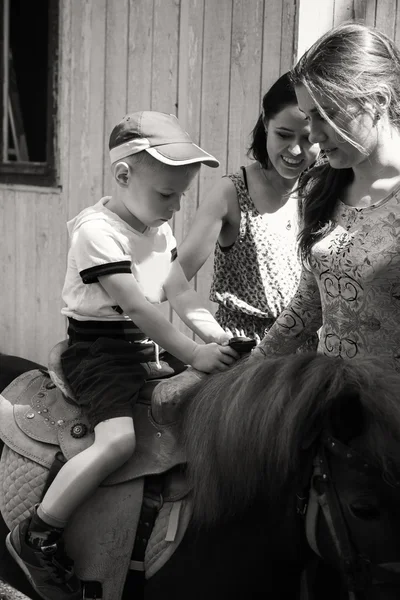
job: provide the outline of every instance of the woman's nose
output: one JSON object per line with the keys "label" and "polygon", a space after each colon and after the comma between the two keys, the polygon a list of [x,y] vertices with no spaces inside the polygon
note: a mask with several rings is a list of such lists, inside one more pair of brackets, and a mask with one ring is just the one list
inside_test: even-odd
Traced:
{"label": "woman's nose", "polygon": [[289,147],[290,152],[293,156],[297,156],[301,154],[302,152],[302,150],[298,142]]}
{"label": "woman's nose", "polygon": [[325,134],[321,128],[311,124],[310,129],[310,133],[308,137],[310,143],[313,144],[317,144],[326,139],[326,135]]}

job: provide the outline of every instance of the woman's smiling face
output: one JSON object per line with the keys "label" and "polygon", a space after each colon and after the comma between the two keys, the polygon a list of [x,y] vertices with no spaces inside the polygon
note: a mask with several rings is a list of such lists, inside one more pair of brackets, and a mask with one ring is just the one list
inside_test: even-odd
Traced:
{"label": "woman's smiling face", "polygon": [[319,148],[318,144],[309,142],[310,126],[306,118],[305,114],[300,111],[297,105],[288,105],[273,117],[265,124],[267,137],[266,147],[270,163],[281,176],[286,179],[297,179],[303,170],[310,166],[316,159],[319,152]]}

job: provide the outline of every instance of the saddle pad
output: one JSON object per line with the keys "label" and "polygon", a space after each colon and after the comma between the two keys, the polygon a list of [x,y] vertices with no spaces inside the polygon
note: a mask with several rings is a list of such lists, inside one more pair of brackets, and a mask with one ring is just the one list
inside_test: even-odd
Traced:
{"label": "saddle pad", "polygon": [[[49,469],[60,446],[64,456],[68,459],[90,446],[94,439],[94,434],[89,432],[88,423],[80,408],[74,404],[67,402],[58,388],[53,384],[48,375],[39,370],[34,370],[22,374],[7,387],[0,396],[0,438],[14,451]],[[163,473],[176,465],[186,462],[183,451],[179,443],[179,427],[177,423],[157,424],[152,417],[149,403],[137,402],[134,408],[134,419],[137,438],[136,450],[131,459],[106,479],[102,485],[110,485],[121,483],[151,474]]]}
{"label": "saddle pad", "polygon": [[[120,600],[129,566],[131,553],[136,534],[143,496],[144,475],[164,472],[165,482],[163,495],[164,503],[160,524],[170,532],[172,523],[173,535],[169,542],[158,526],[155,532],[157,549],[149,548],[149,573],[154,574],[174,552],[186,529],[187,511],[181,511],[171,519],[172,508],[185,500],[188,490],[183,471],[171,468],[184,462],[183,452],[179,445],[178,424],[157,425],[151,417],[149,404],[137,403],[134,416],[137,433],[137,450],[132,460],[107,479],[73,515],[65,531],[66,550],[74,561],[77,574],[83,581],[99,581],[103,588],[103,600]],[[87,422],[78,406],[67,401],[45,372],[35,370],[23,374],[11,383],[0,397],[0,436],[5,443],[0,462],[0,509],[6,523],[10,529],[31,513],[35,504],[39,502],[48,471],[59,448],[70,458],[91,444],[94,436],[88,432]]]}
{"label": "saddle pad", "polygon": [[[130,558],[136,534],[142,503],[144,479],[139,478],[114,486],[100,487],[74,512],[65,530],[64,537],[68,554],[74,561],[76,574],[83,581],[99,581],[103,586],[103,600],[120,600],[130,563]],[[6,525],[11,529],[21,521],[32,514],[34,505],[39,501],[48,472],[46,468],[22,456],[5,446],[2,453],[0,463],[0,509]]]}
{"label": "saddle pad", "polygon": [[[150,579],[158,570],[162,568],[176,550],[183,538],[191,518],[192,512],[192,507],[189,494],[180,500],[173,502],[165,502],[158,515],[147,546],[145,556],[145,575],[146,579]],[[172,535],[169,534],[172,529]]]}

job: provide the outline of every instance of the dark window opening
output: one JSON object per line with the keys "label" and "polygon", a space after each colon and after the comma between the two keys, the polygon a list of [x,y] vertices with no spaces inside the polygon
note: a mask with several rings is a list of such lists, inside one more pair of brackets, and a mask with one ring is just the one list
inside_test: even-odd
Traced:
{"label": "dark window opening", "polygon": [[2,18],[1,44],[0,48],[2,92],[0,102],[1,115],[0,126],[0,182],[51,185],[56,184],[55,161],[55,126],[57,87],[58,9],[58,0],[42,0],[38,2],[28,2],[24,0],[0,0],[0,6]]}

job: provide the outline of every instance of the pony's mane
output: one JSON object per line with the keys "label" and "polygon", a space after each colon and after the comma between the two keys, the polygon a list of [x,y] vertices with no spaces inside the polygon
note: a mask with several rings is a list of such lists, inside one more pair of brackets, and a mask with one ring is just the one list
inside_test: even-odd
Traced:
{"label": "pony's mane", "polygon": [[329,423],[332,412],[339,403],[345,411],[346,406],[357,405],[364,431],[368,431],[368,457],[382,468],[386,468],[386,461],[389,450],[388,439],[400,439],[400,376],[373,358],[346,360],[330,358],[319,354],[310,353],[239,362],[227,372],[214,375],[197,385],[187,402],[184,416],[183,433],[187,457],[189,479],[193,487],[194,518],[203,523],[219,522],[248,511],[261,495],[264,502],[283,502],[289,486],[293,493],[302,453]]}

